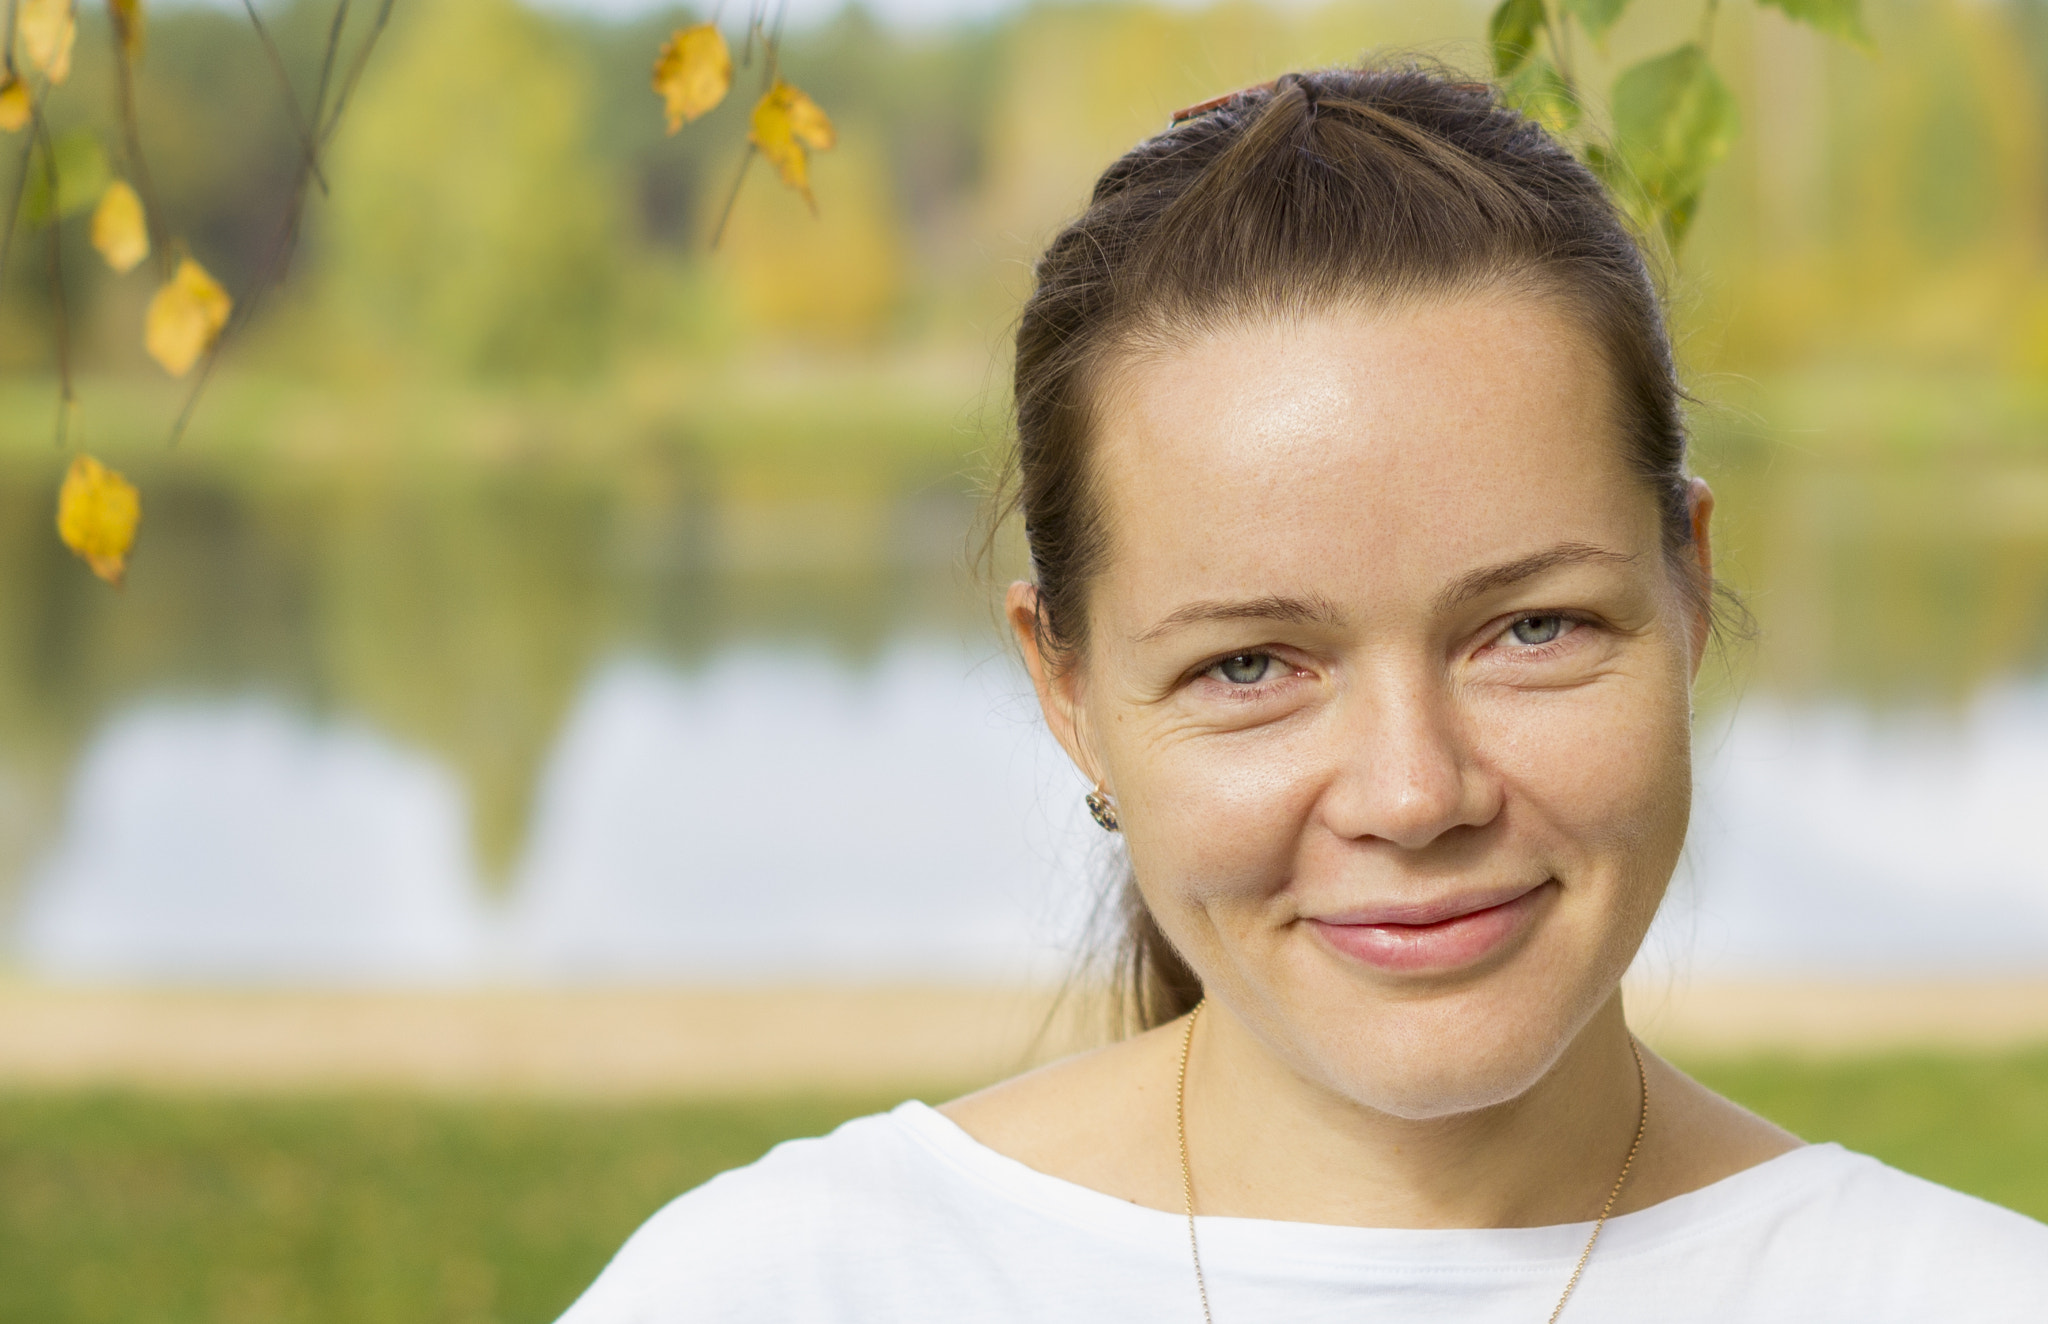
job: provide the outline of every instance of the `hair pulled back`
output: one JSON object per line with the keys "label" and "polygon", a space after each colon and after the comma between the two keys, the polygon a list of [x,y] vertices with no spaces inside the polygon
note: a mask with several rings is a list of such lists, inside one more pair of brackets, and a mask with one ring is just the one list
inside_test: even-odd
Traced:
{"label": "hair pulled back", "polygon": [[[1268,87],[1238,93],[1136,146],[1101,174],[1087,209],[1055,237],[1035,267],[1035,287],[1017,327],[1014,384],[1016,443],[1004,512],[1021,511],[1036,582],[1038,647],[1054,666],[1072,665],[1087,643],[1086,595],[1112,540],[1095,489],[1090,440],[1096,396],[1118,362],[1246,320],[1375,307],[1505,288],[1556,301],[1607,360],[1628,458],[1658,503],[1668,552],[1690,544],[1683,403],[1657,289],[1640,248],[1596,177],[1536,124],[1500,103],[1494,88],[1413,65],[1291,73]],[[1160,931],[1130,877],[1119,898],[1124,931],[1118,980],[1127,1018],[1146,1028],[1184,1013],[1202,996],[1199,982]]]}

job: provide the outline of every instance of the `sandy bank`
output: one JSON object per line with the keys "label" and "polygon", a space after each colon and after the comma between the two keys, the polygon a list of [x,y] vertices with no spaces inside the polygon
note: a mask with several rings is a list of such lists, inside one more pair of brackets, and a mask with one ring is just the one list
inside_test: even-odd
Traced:
{"label": "sandy bank", "polygon": [[[0,1088],[115,1087],[258,1091],[389,1089],[467,1094],[651,1097],[811,1089],[967,1088],[1099,1040],[1100,1013],[1071,1000],[1056,1010],[1045,991],[932,988],[629,989],[462,992],[234,992],[53,987],[0,984]],[[1631,1017],[1650,1044],[1678,1056],[1765,1051],[1844,1053],[1903,1048],[1960,1050],[2048,1043],[2048,980],[1971,983],[1681,983],[1632,989]]]}

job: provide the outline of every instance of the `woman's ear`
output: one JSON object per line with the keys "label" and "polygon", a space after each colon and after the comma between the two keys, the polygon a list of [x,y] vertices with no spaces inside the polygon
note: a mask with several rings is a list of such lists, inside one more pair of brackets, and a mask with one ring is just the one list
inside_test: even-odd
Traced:
{"label": "woman's ear", "polygon": [[1714,495],[1704,479],[1693,477],[1689,482],[1687,501],[1691,540],[1690,549],[1694,564],[1690,567],[1701,587],[1692,630],[1692,671],[1695,677],[1703,661],[1712,630],[1713,614],[1713,554],[1711,536],[1711,520],[1714,507]]}
{"label": "woman's ear", "polygon": [[1033,584],[1020,580],[1011,584],[1006,592],[1005,613],[1030,676],[1049,730],[1084,776],[1097,786],[1102,783],[1098,765],[1084,737],[1078,691],[1079,668],[1058,665],[1045,654],[1040,626],[1038,590]]}

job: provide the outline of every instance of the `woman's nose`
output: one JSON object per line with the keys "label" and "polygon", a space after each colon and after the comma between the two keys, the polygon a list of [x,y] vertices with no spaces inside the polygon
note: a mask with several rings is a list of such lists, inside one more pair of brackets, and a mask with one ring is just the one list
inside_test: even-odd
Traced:
{"label": "woman's nose", "polygon": [[1426,847],[1457,827],[1482,827],[1499,815],[1502,799],[1500,783],[1476,756],[1447,683],[1419,675],[1377,677],[1353,688],[1342,700],[1342,717],[1330,727],[1334,774],[1324,793],[1320,812],[1330,830],[1347,839],[1377,838],[1411,851]]}

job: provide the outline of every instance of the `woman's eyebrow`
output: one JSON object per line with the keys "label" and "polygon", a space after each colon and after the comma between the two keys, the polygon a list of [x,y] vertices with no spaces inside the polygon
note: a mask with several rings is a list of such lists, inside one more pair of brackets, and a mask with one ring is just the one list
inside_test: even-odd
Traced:
{"label": "woman's eyebrow", "polygon": [[1200,600],[1180,607],[1134,637],[1134,642],[1147,643],[1186,625],[1205,622],[1245,620],[1263,620],[1305,624],[1334,625],[1340,620],[1340,612],[1327,600],[1316,597],[1303,598],[1273,595],[1243,599]]}
{"label": "woman's eyebrow", "polygon": [[1586,543],[1564,542],[1542,551],[1513,560],[1467,573],[1438,594],[1435,605],[1439,612],[1450,610],[1472,599],[1516,584],[1559,566],[1600,561],[1628,564],[1637,557]]}

